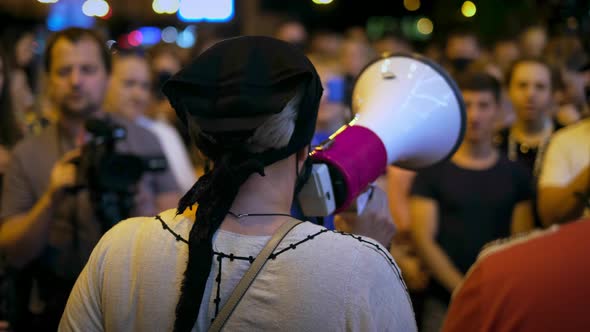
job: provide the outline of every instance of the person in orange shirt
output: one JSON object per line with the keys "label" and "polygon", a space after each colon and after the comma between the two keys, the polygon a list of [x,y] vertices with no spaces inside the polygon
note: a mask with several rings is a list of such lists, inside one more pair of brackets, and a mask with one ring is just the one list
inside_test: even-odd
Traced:
{"label": "person in orange shirt", "polygon": [[590,316],[587,311],[590,306],[590,261],[586,256],[590,249],[590,221],[577,221],[563,226],[554,226],[544,231],[537,231],[529,235],[487,247],[469,272],[465,281],[455,293],[442,332],[466,331],[495,332],[526,331],[590,331]]}

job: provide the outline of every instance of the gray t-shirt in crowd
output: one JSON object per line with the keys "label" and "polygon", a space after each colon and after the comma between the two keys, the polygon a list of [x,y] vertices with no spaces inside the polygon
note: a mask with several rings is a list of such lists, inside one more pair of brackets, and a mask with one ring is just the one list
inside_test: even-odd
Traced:
{"label": "gray t-shirt in crowd", "polygon": [[[0,208],[0,222],[7,217],[28,212],[42,196],[49,186],[50,174],[55,163],[67,152],[74,148],[74,144],[66,139],[56,125],[51,125],[37,136],[28,138],[18,144],[13,151],[12,159],[4,177]],[[60,278],[72,280],[80,273],[92,250],[102,235],[102,227],[96,216],[87,190],[82,190],[76,194],[68,195],[56,209],[55,218],[50,227],[48,243],[41,256],[41,264]],[[116,151],[134,154],[145,157],[164,156],[156,137],[148,131],[119,117],[111,116],[112,121],[126,128],[126,138],[116,143]],[[159,173],[145,173],[139,183],[142,188],[142,198],[132,212],[132,216],[153,215],[157,212],[155,203],[156,195],[167,192],[178,192],[177,185],[169,170]]]}

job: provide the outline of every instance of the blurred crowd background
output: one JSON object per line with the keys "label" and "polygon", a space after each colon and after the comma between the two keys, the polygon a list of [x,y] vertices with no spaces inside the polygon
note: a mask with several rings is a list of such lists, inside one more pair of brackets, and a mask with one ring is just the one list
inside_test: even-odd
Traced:
{"label": "blurred crowd background", "polygon": [[[452,176],[455,182],[470,186],[469,175],[446,170],[422,174],[391,167],[379,183],[389,197],[389,209],[398,230],[390,249],[404,273],[404,278],[412,294],[419,326],[425,331],[438,329],[422,322],[442,321],[454,284],[432,253],[432,242],[444,255],[443,260],[450,261],[463,276],[475,258],[457,254],[454,242],[470,242],[467,237],[488,240],[551,225],[567,214],[557,216],[539,207],[539,178],[545,166],[543,156],[554,132],[583,123],[589,115],[590,85],[590,2],[578,0],[509,0],[440,1],[418,0],[374,1],[332,0],[214,0],[208,1],[172,0],[0,0],[0,179],[11,163],[11,152],[22,140],[39,135],[58,120],[59,110],[50,94],[45,49],[49,37],[53,32],[72,27],[94,29],[106,42],[114,65],[102,106],[107,113],[115,114],[148,129],[156,136],[176,181],[178,196],[187,191],[208,166],[177,119],[174,111],[160,91],[161,84],[189,61],[220,40],[239,35],[267,35],[288,41],[304,51],[315,65],[324,84],[324,93],[319,112],[315,145],[319,143],[353,117],[352,92],[355,79],[364,68],[381,55],[401,52],[422,54],[441,65],[458,81],[461,91],[490,91],[497,96],[497,112],[489,119],[468,117],[468,139],[474,147],[487,140],[486,121],[491,120],[489,142],[506,159],[520,164],[524,172],[510,183],[499,181],[491,184],[500,196],[515,195],[514,202],[497,203],[508,205],[511,217],[518,202],[531,202],[531,209],[521,213],[522,227],[483,235],[477,226],[458,233],[451,229],[448,237],[443,236],[445,212],[436,214],[439,235],[425,236],[433,225],[423,213],[433,201],[440,212],[456,198],[445,184],[437,182],[437,177]],[[34,295],[37,284],[9,277],[14,268],[4,265],[0,312],[5,320],[16,316],[14,289],[27,288],[27,298],[18,302],[32,312],[42,310]],[[462,206],[452,205],[450,214],[476,219],[497,206],[483,202],[483,210],[455,212]],[[473,73],[487,76],[476,80]],[[583,145],[580,153],[589,154]],[[496,81],[486,83],[489,76]]]}

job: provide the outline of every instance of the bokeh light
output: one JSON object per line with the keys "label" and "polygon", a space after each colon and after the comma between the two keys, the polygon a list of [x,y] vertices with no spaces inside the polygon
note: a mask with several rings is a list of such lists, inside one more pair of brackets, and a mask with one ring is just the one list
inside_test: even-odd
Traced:
{"label": "bokeh light", "polygon": [[471,1],[465,1],[462,6],[461,9],[462,14],[466,17],[473,17],[476,13],[477,9],[475,4]]}

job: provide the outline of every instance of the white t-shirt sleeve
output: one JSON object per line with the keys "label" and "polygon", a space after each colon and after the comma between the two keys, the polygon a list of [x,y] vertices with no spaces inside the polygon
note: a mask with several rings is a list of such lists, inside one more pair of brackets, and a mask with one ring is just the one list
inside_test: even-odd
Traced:
{"label": "white t-shirt sleeve", "polygon": [[567,133],[559,133],[552,138],[545,153],[538,185],[539,187],[558,186],[566,186],[577,174],[576,170],[572,170],[572,162],[570,152],[571,143],[569,138],[572,136]]}
{"label": "white t-shirt sleeve", "polygon": [[352,275],[349,285],[349,297],[346,304],[348,321],[346,323],[346,329],[350,331],[417,331],[416,322],[410,298],[405,285],[401,277],[401,272],[387,251],[380,247],[382,251],[375,248],[369,248],[357,256],[357,261],[355,265],[356,270]]}
{"label": "white t-shirt sleeve", "polygon": [[101,306],[102,265],[106,252],[105,242],[109,242],[109,237],[105,235],[93,251],[86,265],[77,280],[69,297],[57,331],[63,332],[76,331],[104,331],[103,320],[104,322]]}
{"label": "white t-shirt sleeve", "polygon": [[193,167],[186,149],[178,132],[171,126],[167,124],[159,122],[155,122],[153,129],[159,131],[159,136],[164,154],[169,162],[169,166],[182,192],[183,193],[189,190],[197,180],[195,171]]}

